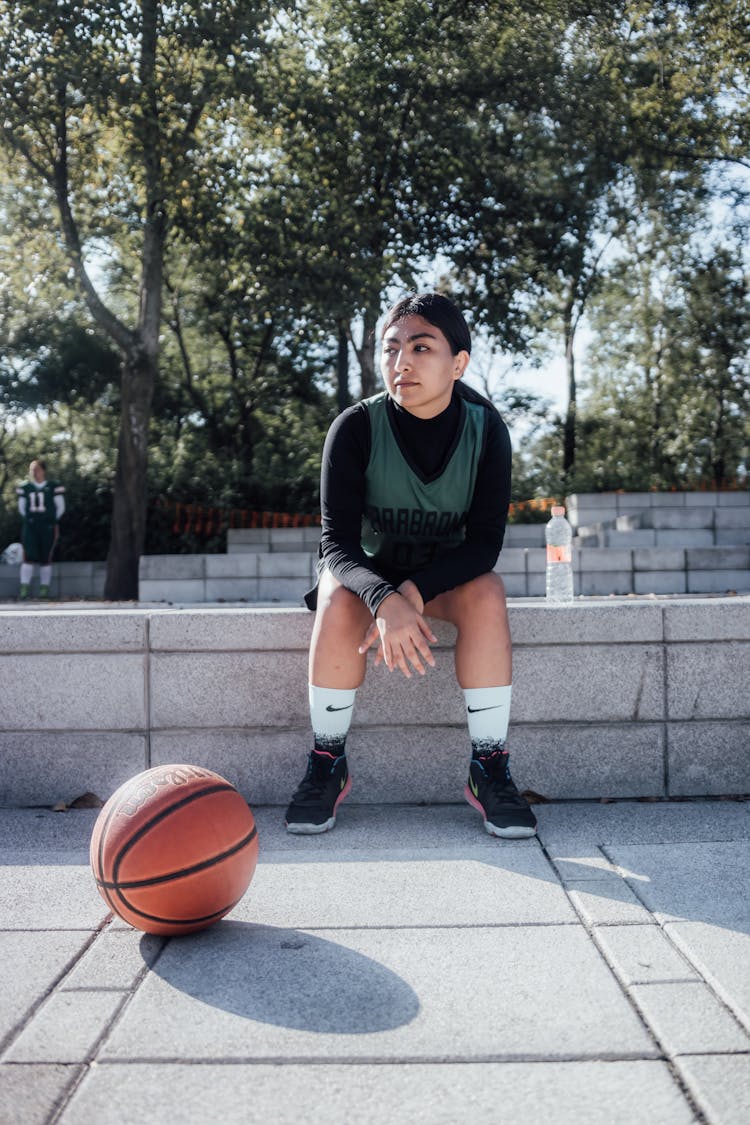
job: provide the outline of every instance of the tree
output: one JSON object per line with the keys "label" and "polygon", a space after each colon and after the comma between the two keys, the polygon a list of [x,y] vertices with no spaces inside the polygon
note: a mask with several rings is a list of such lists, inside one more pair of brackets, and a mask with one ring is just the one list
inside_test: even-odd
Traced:
{"label": "tree", "polygon": [[693,261],[683,275],[685,302],[681,320],[682,362],[694,381],[693,394],[680,400],[677,412],[678,432],[685,434],[684,462],[689,473],[718,488],[734,482],[740,465],[746,461],[748,446],[747,418],[750,405],[750,305],[747,282],[740,254],[728,246],[714,246],[705,256]]}
{"label": "tree", "polygon": [[592,320],[593,340],[588,352],[592,388],[581,415],[582,445],[577,481],[603,488],[673,488],[689,480],[695,485],[722,487],[734,481],[747,457],[747,410],[750,399],[750,369],[747,358],[750,310],[740,255],[726,246],[701,245],[653,226],[650,239],[642,236],[609,275],[594,303]]}
{"label": "tree", "polygon": [[[122,358],[118,451],[105,596],[110,599],[137,598],[138,562],[144,544],[150,414],[158,367],[162,313],[164,259],[172,217],[190,181],[196,153],[221,126],[225,106],[239,84],[250,82],[259,41],[260,13],[248,4],[226,0],[165,6],[154,0],[142,0],[131,6],[115,2],[93,5],[84,0],[0,4],[0,115],[3,147],[16,157],[12,169],[20,188],[45,200],[50,238],[57,231],[90,316],[117,348]],[[123,284],[119,302],[96,277],[103,263],[116,267]]]}

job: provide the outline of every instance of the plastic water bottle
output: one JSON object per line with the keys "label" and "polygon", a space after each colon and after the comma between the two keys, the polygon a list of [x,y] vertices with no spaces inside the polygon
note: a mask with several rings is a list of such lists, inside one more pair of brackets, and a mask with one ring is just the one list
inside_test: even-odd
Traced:
{"label": "plastic water bottle", "polygon": [[568,602],[573,600],[572,542],[572,528],[565,516],[565,506],[553,506],[551,510],[551,518],[545,529],[546,551],[546,600],[557,602]]}

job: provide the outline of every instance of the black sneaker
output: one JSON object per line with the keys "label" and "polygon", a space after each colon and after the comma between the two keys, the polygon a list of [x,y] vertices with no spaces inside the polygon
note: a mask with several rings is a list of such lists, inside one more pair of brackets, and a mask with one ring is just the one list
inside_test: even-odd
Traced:
{"label": "black sneaker", "polygon": [[465,799],[484,816],[484,828],[491,835],[507,838],[522,838],[534,836],[536,829],[536,819],[526,800],[519,792],[510,775],[507,752],[497,751],[486,757],[474,758],[470,762],[468,783],[465,788]]}
{"label": "black sneaker", "polygon": [[345,755],[336,756],[314,750],[309,757],[307,773],[294,794],[286,813],[286,825],[288,832],[298,834],[311,834],[322,833],[334,827],[337,807],[350,791],[351,784]]}

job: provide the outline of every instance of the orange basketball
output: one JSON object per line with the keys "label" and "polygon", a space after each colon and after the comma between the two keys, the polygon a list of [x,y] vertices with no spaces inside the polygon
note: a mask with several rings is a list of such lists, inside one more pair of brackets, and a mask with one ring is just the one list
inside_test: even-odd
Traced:
{"label": "orange basketball", "polygon": [[190,933],[209,926],[230,911],[246,893],[257,864],[258,840],[253,814],[233,785],[209,769],[188,765],[162,765],[131,778],[110,797],[97,818],[90,845],[91,866],[99,890],[106,903],[122,920],[147,933],[170,936]]}

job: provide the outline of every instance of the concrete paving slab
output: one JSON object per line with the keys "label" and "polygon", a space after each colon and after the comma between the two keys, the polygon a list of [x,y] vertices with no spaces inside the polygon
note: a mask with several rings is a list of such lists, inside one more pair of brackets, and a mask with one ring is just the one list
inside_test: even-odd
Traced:
{"label": "concrete paving slab", "polygon": [[704,983],[695,981],[640,984],[632,986],[629,993],[666,1050],[670,1055],[701,1052],[741,1053],[750,1051],[750,1038],[733,1016]]}
{"label": "concrete paving slab", "polygon": [[0,1068],[0,1120],[12,1125],[46,1125],[52,1118],[66,1091],[76,1080],[82,1068],[78,1066],[47,1064],[32,1065],[1,1063]]}
{"label": "concrete paving slab", "polygon": [[88,844],[100,809],[79,809],[61,813],[45,809],[0,809],[0,862],[16,861],[35,864],[46,857],[58,864],[88,862]]}
{"label": "concrete paving slab", "polygon": [[231,1125],[299,1125],[302,1106],[308,1125],[403,1125],[427,1121],[431,1125],[452,1125],[463,1120],[478,1125],[525,1121],[532,1112],[536,1125],[601,1125],[604,1118],[609,1125],[689,1125],[697,1119],[662,1061],[628,1061],[611,1063],[585,1062],[546,1064],[523,1063],[360,1065],[232,1065],[205,1064],[198,1068],[155,1064],[99,1065],[84,1080],[61,1119],[63,1125],[117,1125],[150,1121],[179,1121],[181,1125],[204,1125],[209,1118]]}
{"label": "concrete paving slab", "polygon": [[705,922],[750,934],[750,899],[747,894],[747,880],[750,869],[750,842],[706,842],[699,844],[693,843],[633,846],[615,845],[607,849],[607,853],[625,874],[637,895],[660,922],[689,920]]}
{"label": "concrete paving slab", "polygon": [[297,610],[277,608],[254,609],[192,607],[188,615],[175,610],[153,613],[150,620],[150,643],[153,651],[217,651],[280,650],[294,649],[307,652],[314,614],[300,615]]}
{"label": "concrete paving slab", "polygon": [[0,993],[2,1000],[0,1007],[0,1049],[35,1004],[39,1003],[82,952],[91,935],[81,931],[50,931],[31,933],[0,931]]}
{"label": "concrete paving slab", "polygon": [[96,888],[89,866],[67,866],[4,864],[0,869],[0,922],[3,930],[48,930],[55,929],[94,930],[103,922],[108,911]]}
{"label": "concrete paving slab", "polygon": [[455,859],[441,849],[429,862],[403,853],[400,861],[384,857],[371,863],[353,851],[347,863],[339,852],[334,863],[322,864],[319,859],[313,871],[309,864],[264,862],[257,870],[249,891],[231,916],[235,919],[302,928],[373,926],[425,927],[527,924],[544,920],[547,924],[576,923],[576,916],[541,850],[505,851],[499,853],[480,852],[476,859]]}
{"label": "concrete paving slab", "polygon": [[688,801],[643,803],[636,801],[618,801],[606,804],[570,801],[538,806],[537,812],[539,823],[538,834],[543,843],[551,849],[569,849],[572,844],[579,848],[598,843],[621,844],[668,844],[750,840],[750,802],[732,801]]}
{"label": "concrete paving slab", "polygon": [[658,925],[652,923],[645,925],[608,926],[599,928],[594,936],[596,943],[619,978],[626,987],[636,984],[676,981],[699,980],[698,973],[681,954]]}
{"label": "concrete paving slab", "polygon": [[[105,661],[101,654],[76,653],[74,660],[69,653],[54,654],[23,654],[0,657],[0,695],[3,699],[3,722],[6,730],[131,730],[145,726],[144,655],[135,653],[109,653]],[[44,682],[45,691],[29,693],[29,684]]]}
{"label": "concrete paving slab", "polygon": [[669,788],[672,795],[709,794],[750,794],[750,754],[748,750],[748,721],[720,721],[669,723],[667,729]]}
{"label": "concrete paving slab", "polygon": [[580,847],[574,846],[558,850],[555,846],[548,847],[547,852],[564,886],[571,884],[578,886],[586,880],[599,881],[611,877],[618,878],[616,867],[598,847],[590,844]]}
{"label": "concrete paving slab", "polygon": [[568,881],[567,887],[572,903],[579,914],[588,926],[631,924],[642,924],[650,922],[650,915],[638,900],[623,879],[614,876],[598,880]]}
{"label": "concrete paving slab", "polygon": [[641,573],[635,571],[633,577],[633,593],[638,594],[683,594],[687,592],[687,572],[661,570]]}
{"label": "concrete paving slab", "polygon": [[0,731],[0,806],[56,805],[59,801],[70,802],[85,792],[93,792],[105,799],[121,784],[136,773],[146,768],[147,743],[145,735],[125,732],[96,732],[25,731],[5,733]]}
{"label": "concrete paving slab", "polygon": [[[351,796],[344,807],[343,816],[347,819],[352,803],[389,803],[459,801],[465,785],[470,747],[464,724],[455,727],[433,728],[421,726],[361,729],[353,725],[347,741],[347,753],[353,785]],[[155,732],[151,738],[152,764],[183,761],[213,769],[236,785],[252,806],[283,803],[284,809],[294,788],[304,774],[311,745],[309,721],[296,727],[226,731],[190,730]]]}
{"label": "concrete paving slab", "polygon": [[126,994],[114,991],[90,991],[64,992],[60,991],[50,998],[28,1026],[23,1030],[6,1052],[5,1058],[11,1062],[73,1063],[87,1061],[105,1030],[124,1002]]}
{"label": "concrete paving slab", "polygon": [[[262,653],[258,652],[200,652],[193,654],[154,653],[151,658],[152,710],[151,721],[153,728],[171,728],[240,727],[273,723],[296,724],[309,719],[305,668],[306,658],[301,652]],[[289,683],[297,684],[297,691],[289,692]]]}
{"label": "concrete paving slab", "polygon": [[122,610],[113,613],[102,607],[93,609],[78,605],[71,611],[52,606],[36,610],[25,608],[10,610],[0,616],[0,649],[3,653],[44,652],[140,652],[145,644],[147,617],[141,609]]}
{"label": "concrete paving slab", "polygon": [[[523,850],[538,850],[538,844],[534,839],[511,841],[491,837],[484,831],[478,814],[466,803],[436,806],[400,805],[377,806],[359,805],[347,801],[341,806],[335,830],[330,833],[306,837],[291,835],[286,831],[283,821],[284,809],[280,807],[256,808],[255,815],[259,836],[260,855],[264,862],[288,856],[297,861],[318,860],[325,857],[337,860],[341,852],[361,854],[365,858],[386,855],[395,850],[429,858],[432,850],[447,850],[455,857],[466,855],[466,848],[493,856]],[[538,806],[541,811],[553,806]]]}
{"label": "concrete paving slab", "polygon": [[638,897],[660,922],[667,923],[667,933],[743,1022],[750,1029],[750,901],[747,894],[747,873],[750,868],[750,842],[733,842],[648,846],[614,846],[607,849],[611,858],[630,874],[628,880]]}
{"label": "concrete paving slab", "polygon": [[745,932],[740,932],[700,922],[685,922],[667,925],[666,932],[669,937],[707,980],[746,1028],[750,1029],[750,936]]}
{"label": "concrete paving slab", "polygon": [[750,643],[735,642],[712,646],[689,644],[671,644],[667,653],[667,701],[668,717],[673,720],[725,719],[734,720],[750,717]]}
{"label": "concrete paving slab", "polygon": [[675,1062],[677,1069],[692,1095],[712,1125],[747,1125],[748,1115],[748,1090],[750,1086],[750,1057],[733,1055],[698,1055],[677,1058]]}
{"label": "concrete paving slab", "polygon": [[[593,645],[587,646],[576,645],[551,647],[545,651],[543,661],[533,649],[521,646],[514,650],[514,705],[514,721],[579,721],[583,714],[588,722],[623,722],[663,718],[663,695],[664,655],[661,647],[649,645]],[[611,669],[611,683],[617,683],[617,690],[610,693],[602,690],[604,669]]]}
{"label": "concrete paving slab", "polygon": [[146,967],[152,965],[163,948],[164,939],[151,935],[139,933],[131,928],[120,930],[110,928],[98,936],[62,983],[60,991],[91,990],[112,990],[121,992],[131,990]]}
{"label": "concrete paving slab", "polygon": [[[569,644],[573,636],[578,644],[608,643],[615,636],[630,642],[660,642],[663,637],[662,607],[655,605],[618,599],[616,603],[596,600],[575,602],[572,606],[563,604],[551,606],[543,600],[514,605],[510,609],[511,630],[514,641],[514,651],[518,646],[540,644]],[[539,551],[540,572],[546,569],[545,551]],[[623,612],[623,605],[627,605],[627,612]]]}
{"label": "concrete paving slab", "polygon": [[[664,731],[662,723],[625,722],[616,724],[567,722],[555,731],[544,725],[514,723],[511,728],[511,765],[517,785],[556,799],[579,798],[665,796]],[[563,770],[559,765],[559,754],[566,756]]]}
{"label": "concrete paving slab", "polygon": [[[367,1060],[569,1058],[655,1057],[654,1045],[598,952],[580,926],[523,926],[502,928],[378,929],[307,931],[226,921],[212,931],[169,944],[125,1012],[102,1051],[102,1059],[272,1059],[286,1058]],[[493,967],[478,988],[476,965]]]}
{"label": "concrete paving slab", "polygon": [[[380,1122],[460,1120],[497,1121],[498,1104],[520,1121],[532,1105],[535,1119],[554,1125],[608,1121],[718,1125],[741,1104],[719,1085],[743,1080],[726,1048],[744,1052],[728,1034],[750,1026],[750,928],[743,913],[742,875],[748,865],[750,805],[729,801],[641,802],[538,804],[539,839],[512,842],[489,838],[468,805],[344,806],[336,832],[313,838],[289,837],[282,824],[283,808],[256,806],[261,862],[248,894],[232,917],[202,934],[166,943],[135,933],[118,920],[103,929],[0,931],[0,994],[15,997],[16,1019],[8,1018],[0,1076],[0,1121],[5,1091],[21,1088],[7,1069],[48,1086],[46,1125],[70,1075],[74,1093],[61,1121],[157,1125],[163,1120],[204,1121],[295,1120],[304,1101],[308,1120],[352,1122],[352,1105]],[[42,890],[28,912],[30,923],[68,924],[71,910],[105,912],[88,869],[88,842],[98,809],[56,814],[43,810],[0,810],[0,874],[9,869],[0,925],[38,883],[55,907],[44,916]],[[707,1026],[725,1070],[699,1076],[685,1070],[697,1056],[677,1053]],[[68,1051],[90,1056],[93,1064],[78,1088],[76,1067],[54,1068],[47,1060]],[[697,1118],[676,1076],[674,1060],[706,1118]],[[130,999],[107,1041],[111,1006]],[[492,965],[480,992],[475,988],[477,965]],[[632,906],[647,923],[616,922]],[[560,880],[576,901],[584,924],[573,915]],[[32,1122],[37,1088],[27,1096]],[[60,886],[73,904],[62,910]],[[8,1055],[35,1061],[9,1063]]]}
{"label": "concrete paving slab", "polygon": [[743,598],[717,598],[708,600],[679,600],[663,606],[665,639],[670,642],[679,641],[689,642],[698,638],[705,640],[747,639],[750,634],[750,600]]}

